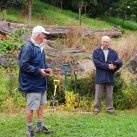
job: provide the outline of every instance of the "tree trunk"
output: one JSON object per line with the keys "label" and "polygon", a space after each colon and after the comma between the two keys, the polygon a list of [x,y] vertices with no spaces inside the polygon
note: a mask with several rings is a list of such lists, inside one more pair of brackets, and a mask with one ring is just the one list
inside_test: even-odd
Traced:
{"label": "tree trunk", "polygon": [[87,13],[87,5],[84,6],[85,14],[86,16]]}
{"label": "tree trunk", "polygon": [[29,23],[31,23],[32,13],[32,0],[28,0],[28,13]]}
{"label": "tree trunk", "polygon": [[6,21],[6,17],[7,13],[6,7],[5,9],[3,9],[2,13],[3,11],[3,21],[7,22]]}
{"label": "tree trunk", "polygon": [[80,6],[79,8],[79,25],[81,25],[81,10],[82,10]]}
{"label": "tree trunk", "polygon": [[61,5],[61,13],[63,9],[62,8],[62,0],[60,0],[60,5],[61,3],[60,7]]}

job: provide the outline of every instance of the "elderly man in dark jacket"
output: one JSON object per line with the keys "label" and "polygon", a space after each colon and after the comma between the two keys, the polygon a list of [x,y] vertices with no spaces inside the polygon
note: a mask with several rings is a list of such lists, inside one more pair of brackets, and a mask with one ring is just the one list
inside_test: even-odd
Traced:
{"label": "elderly man in dark jacket", "polygon": [[122,66],[122,64],[121,60],[119,60],[117,52],[109,47],[110,45],[110,37],[106,36],[103,36],[101,40],[101,46],[93,51],[93,59],[96,69],[96,77],[95,94],[94,110],[94,114],[98,114],[101,110],[101,100],[102,94],[105,90],[106,94],[106,103],[107,111],[109,114],[116,115],[116,114],[113,107],[113,94],[114,76],[115,72]]}
{"label": "elderly man in dark jacket", "polygon": [[51,70],[48,66],[45,60],[45,54],[43,49],[44,49],[45,44],[43,44],[43,42],[46,36],[47,35],[44,35],[49,33],[41,26],[37,26],[33,28],[31,40],[28,41],[21,49],[19,56],[19,90],[25,93],[26,100],[27,102],[26,109],[27,129],[27,137],[34,137],[34,131],[32,127],[32,123],[33,113],[35,109],[37,112],[37,123],[36,132],[42,132],[47,134],[52,132],[46,128],[48,127],[43,126],[43,122],[42,117],[43,119],[43,114],[44,104],[46,103],[47,89],[47,76],[49,76],[51,72]]}

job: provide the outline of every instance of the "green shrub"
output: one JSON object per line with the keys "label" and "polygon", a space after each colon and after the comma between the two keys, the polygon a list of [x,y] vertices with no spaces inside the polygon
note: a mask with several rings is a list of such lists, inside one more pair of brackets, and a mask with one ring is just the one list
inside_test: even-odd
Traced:
{"label": "green shrub", "polygon": [[75,93],[72,91],[65,91],[65,110],[69,111],[73,111],[77,109],[81,111],[87,111],[85,112],[90,111],[91,111],[93,107],[93,100],[90,98],[92,97],[84,96],[83,97],[78,94],[79,93]]}
{"label": "green shrub", "polygon": [[7,53],[7,52],[11,53],[15,50],[17,49],[17,50],[22,46],[24,42],[23,38],[20,37],[26,32],[24,29],[19,29],[9,35],[8,36],[6,40],[0,40],[0,53],[4,53],[2,52]]}
{"label": "green shrub", "polygon": [[8,80],[8,78],[4,76],[6,76],[6,73],[3,68],[0,67],[0,107],[4,101],[5,101],[8,96],[7,88],[6,83]]}
{"label": "green shrub", "polygon": [[113,95],[113,103],[115,108],[118,109],[124,109],[124,97],[123,92],[122,92],[125,85],[124,79],[123,79],[120,71],[116,73],[115,78],[115,82],[113,92],[114,90]]}
{"label": "green shrub", "polygon": [[127,85],[123,91],[124,95],[124,100],[125,102],[124,107],[125,109],[129,109],[137,107],[137,82],[135,78],[134,80],[132,79],[130,80],[128,81],[130,81],[128,85]]}
{"label": "green shrub", "polygon": [[[54,92],[54,82],[55,76],[54,75],[49,77],[48,78],[48,99],[52,98],[50,97],[53,96]],[[58,88],[57,89],[58,91]]]}
{"label": "green shrub", "polygon": [[91,112],[93,110],[94,104],[94,99],[92,97],[86,96],[82,96],[84,97],[80,97],[79,106],[79,107],[82,111]]}
{"label": "green shrub", "polygon": [[[79,93],[80,96],[88,96],[92,97],[94,96],[95,88],[95,73],[94,71],[89,73],[88,73],[84,76],[80,76],[80,74],[78,74],[76,82],[76,93]],[[71,91],[75,91],[75,80],[74,76],[73,76],[69,78],[68,83],[68,90]]]}
{"label": "green shrub", "polygon": [[19,93],[18,88],[18,71],[17,67],[16,69],[9,69],[11,68],[6,69],[2,67],[0,69],[0,84],[1,82],[0,91],[0,108],[3,110],[15,108],[19,108],[24,107],[25,101],[24,102],[24,97]]}
{"label": "green shrub", "polygon": [[65,101],[66,99],[65,104],[66,110],[70,111],[74,111],[75,108],[79,107],[79,95],[78,94],[74,94],[74,92],[69,91],[65,91]]}
{"label": "green shrub", "polygon": [[[59,102],[63,103],[64,107],[65,110],[72,111],[76,110],[76,109],[84,111],[92,111],[93,107],[94,100],[95,80],[95,72],[91,72],[84,76],[82,76],[78,75],[77,80],[77,88],[76,93],[74,93],[75,89],[75,80],[73,76],[68,78],[67,91],[64,90],[64,84],[63,77],[60,84],[60,89],[58,85],[57,94],[56,98]],[[22,95],[18,90],[18,68],[14,68],[14,70],[10,68],[7,69],[0,67],[0,78],[1,76],[0,83],[1,83],[0,90],[0,108],[1,110],[8,109],[12,111],[12,108],[24,108],[26,103],[25,99]],[[116,109],[126,109],[135,108],[137,105],[137,84],[136,79],[133,79],[129,78],[128,80],[123,78],[121,71],[117,72],[115,77],[114,94],[113,102]],[[48,97],[49,101],[52,98],[54,90],[54,79],[56,79],[56,75],[52,75],[54,76],[49,77],[48,86],[49,90],[48,93]],[[105,108],[105,96],[102,101],[102,107]],[[64,100],[63,101],[63,102],[60,101]]]}
{"label": "green shrub", "polygon": [[136,79],[130,79],[132,78],[126,79],[128,78],[124,79],[123,79],[121,74],[119,71],[117,74],[116,72],[116,77],[114,89],[114,96],[113,100],[114,104],[114,107],[118,109],[128,109],[135,108],[137,105],[137,84]]}

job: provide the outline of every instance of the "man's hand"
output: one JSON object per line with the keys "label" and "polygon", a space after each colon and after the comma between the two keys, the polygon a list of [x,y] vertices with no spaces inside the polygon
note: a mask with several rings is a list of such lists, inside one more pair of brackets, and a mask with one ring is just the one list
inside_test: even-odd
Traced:
{"label": "man's hand", "polygon": [[46,69],[40,69],[41,75],[42,76],[44,77],[49,76],[49,75],[50,74],[46,73]]}
{"label": "man's hand", "polygon": [[50,75],[52,72],[51,68],[47,68],[45,71],[46,73]]}
{"label": "man's hand", "polygon": [[46,68],[48,69],[41,69],[40,72],[41,70],[41,75],[44,77],[49,76],[52,72],[51,68]]}
{"label": "man's hand", "polygon": [[117,67],[115,65],[111,64],[109,64],[109,69],[111,70],[113,70]]}

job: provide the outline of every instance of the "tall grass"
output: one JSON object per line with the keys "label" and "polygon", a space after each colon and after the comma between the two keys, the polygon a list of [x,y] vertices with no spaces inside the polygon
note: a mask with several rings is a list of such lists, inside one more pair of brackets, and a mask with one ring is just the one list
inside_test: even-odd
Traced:
{"label": "tall grass", "polygon": [[85,32],[89,29],[86,27],[73,26],[73,24],[72,24],[68,26],[68,32],[64,40],[65,48],[81,48],[88,52],[91,52],[95,47],[96,46],[100,43],[100,37],[97,35],[93,35],[95,34],[87,36],[86,37]]}
{"label": "tall grass", "polygon": [[113,41],[112,44],[112,48],[114,48],[118,53],[120,57],[125,63],[129,61],[131,57],[133,57],[137,52],[137,44],[136,39],[137,41],[137,35],[130,34],[130,35],[123,37],[119,40],[117,41]]}
{"label": "tall grass", "polygon": [[[96,47],[100,45],[100,41],[101,37],[97,35],[95,35],[85,36],[83,32],[84,32],[88,29],[85,27],[81,28],[76,26],[71,26],[70,24],[67,35],[66,36],[64,41],[65,47],[66,48],[74,48],[78,47],[83,48],[88,52],[92,52]],[[126,63],[132,57],[137,53],[137,41],[136,43],[137,37],[137,33],[132,33],[126,32],[121,38],[117,39],[112,39],[111,47],[117,51],[119,55],[120,58]]]}
{"label": "tall grass", "polygon": [[[64,42],[65,46],[65,48],[75,48],[77,47],[82,48],[86,51],[92,53],[92,52],[96,47],[100,45],[100,41],[101,37],[97,35],[95,35],[85,36],[85,35],[81,33],[87,30],[86,26],[85,28],[81,28],[74,26],[69,26],[69,29],[68,33],[65,38]],[[137,41],[136,43],[137,37],[137,33],[132,33],[126,32],[121,38],[117,39],[112,39],[111,47],[117,51],[119,55],[119,57],[124,61],[122,62],[127,63],[131,58],[132,57],[137,53]],[[82,30],[79,30],[80,29]]]}

